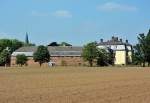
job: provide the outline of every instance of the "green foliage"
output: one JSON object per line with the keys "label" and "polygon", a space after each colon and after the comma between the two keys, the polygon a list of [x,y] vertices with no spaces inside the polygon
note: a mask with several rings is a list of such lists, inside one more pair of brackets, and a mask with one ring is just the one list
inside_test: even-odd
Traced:
{"label": "green foliage", "polygon": [[147,35],[143,34],[139,34],[138,38],[138,42],[140,42],[135,46],[134,47],[133,62],[134,64],[139,65],[139,64],[143,66],[144,67],[147,62],[149,67],[150,65],[150,29],[149,32],[148,31]]}
{"label": "green foliage", "polygon": [[43,46],[39,46],[37,50],[34,54],[33,57],[35,62],[39,62],[40,66],[44,63],[47,62],[51,61],[50,60],[50,55],[48,50],[47,47]]}
{"label": "green foliage", "polygon": [[3,50],[0,54],[0,65],[6,65],[4,66],[9,65],[10,59],[10,52],[7,50]]}
{"label": "green foliage", "polygon": [[103,49],[98,49],[97,52],[97,59],[96,57],[97,61],[97,66],[106,66],[114,64],[113,63],[113,53],[111,51],[107,51]]}
{"label": "green foliage", "polygon": [[96,59],[97,55],[97,50],[96,43],[90,43],[84,46],[82,55],[84,60],[89,62],[89,63],[92,68],[93,64],[93,61]]}
{"label": "green foliage", "polygon": [[19,66],[26,65],[27,64],[28,58],[23,54],[19,54],[21,55],[17,55],[16,58],[16,64],[21,65]]}
{"label": "green foliage", "polygon": [[0,51],[1,53],[4,49],[9,48],[9,49],[11,53],[19,48],[23,46],[23,42],[19,41],[20,40],[12,39],[13,40],[9,39],[0,39]]}

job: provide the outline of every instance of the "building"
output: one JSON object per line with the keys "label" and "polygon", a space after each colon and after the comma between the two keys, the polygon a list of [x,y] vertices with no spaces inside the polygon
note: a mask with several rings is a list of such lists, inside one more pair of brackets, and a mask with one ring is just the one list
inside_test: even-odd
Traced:
{"label": "building", "polygon": [[[49,44],[48,49],[48,50],[51,56],[51,61],[49,62],[56,63],[54,64],[60,66],[62,65],[71,66],[75,66],[84,65],[88,63],[86,62],[85,64],[82,57],[82,53],[83,47],[67,46],[50,46]],[[107,50],[109,52],[110,50],[114,52],[113,53],[114,61],[113,61],[115,65],[124,65],[131,64],[132,62],[132,51],[133,51],[131,43],[130,45],[127,39],[124,43],[122,39],[118,39],[118,37],[112,37],[112,39],[104,42],[102,38],[98,44],[97,42],[97,47],[103,49]],[[19,54],[25,54],[28,58],[28,62],[26,63],[30,66],[33,66],[40,65],[36,62],[34,62],[33,57],[34,52],[36,52],[37,48],[36,46],[33,46],[29,47],[22,47],[14,52],[12,53],[11,60],[11,66],[15,66],[16,64],[16,56]],[[46,66],[49,64],[47,63],[43,64]],[[57,43],[52,43],[55,44]]]}
{"label": "building", "polygon": [[[82,65],[83,63],[82,57],[81,56],[83,47],[82,49],[82,47],[66,46],[48,46],[48,50],[51,56],[51,62],[54,62],[56,66],[57,65],[60,66],[60,65],[75,66]],[[28,63],[27,61],[28,66],[33,66],[40,65],[36,62],[34,62],[33,57],[34,52],[36,52],[37,48],[36,46],[31,46],[33,47],[22,47],[14,52],[12,53],[11,60],[11,64],[12,66],[16,66],[16,56],[19,54],[25,54],[28,58]],[[46,66],[49,64],[46,64],[48,63],[44,64]]]}
{"label": "building", "polygon": [[133,49],[131,43],[130,45],[127,39],[124,43],[122,39],[118,39],[118,37],[114,37],[113,35],[112,39],[105,42],[105,40],[104,42],[102,38],[100,41],[101,42],[97,44],[98,48],[106,49],[110,48],[109,49],[113,50],[114,56],[114,64],[117,65],[124,65],[131,64],[132,62],[132,53]]}

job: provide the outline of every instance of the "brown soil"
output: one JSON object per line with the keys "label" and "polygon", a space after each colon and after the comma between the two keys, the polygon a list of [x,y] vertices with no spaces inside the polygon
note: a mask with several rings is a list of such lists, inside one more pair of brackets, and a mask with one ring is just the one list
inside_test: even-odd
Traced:
{"label": "brown soil", "polygon": [[66,67],[68,68],[62,67],[58,67],[53,69],[43,68],[39,69],[31,68],[16,68],[18,69],[10,68],[8,69],[4,68],[0,68],[0,103],[150,103],[150,68],[134,68],[136,67],[128,68],[120,68],[96,68]]}

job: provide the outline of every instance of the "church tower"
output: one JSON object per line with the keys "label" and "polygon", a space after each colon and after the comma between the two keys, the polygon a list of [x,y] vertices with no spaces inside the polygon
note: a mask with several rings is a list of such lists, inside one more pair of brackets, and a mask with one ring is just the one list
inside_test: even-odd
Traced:
{"label": "church tower", "polygon": [[29,44],[28,33],[26,31],[25,43],[28,44]]}

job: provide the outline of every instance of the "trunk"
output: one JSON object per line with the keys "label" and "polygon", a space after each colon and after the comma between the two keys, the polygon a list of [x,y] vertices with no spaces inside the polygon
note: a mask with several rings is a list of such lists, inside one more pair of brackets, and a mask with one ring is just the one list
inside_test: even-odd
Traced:
{"label": "trunk", "polygon": [[145,60],[143,63],[143,67],[145,67]]}
{"label": "trunk", "polygon": [[148,68],[150,66],[150,62],[148,62]]}
{"label": "trunk", "polygon": [[41,68],[42,64],[40,61],[40,66]]}
{"label": "trunk", "polygon": [[89,62],[91,68],[93,65],[93,61],[91,60]]}

